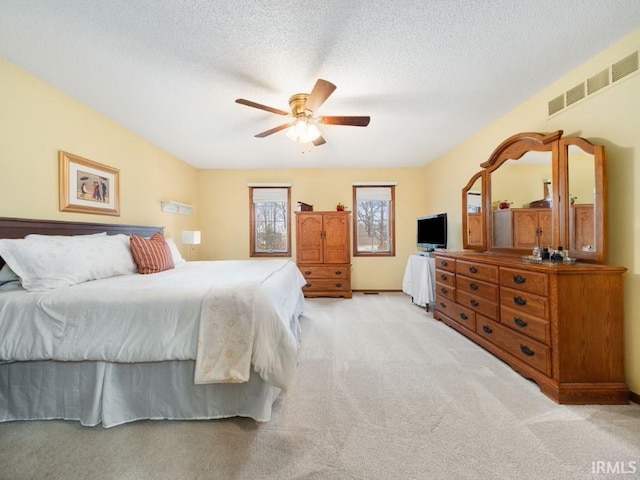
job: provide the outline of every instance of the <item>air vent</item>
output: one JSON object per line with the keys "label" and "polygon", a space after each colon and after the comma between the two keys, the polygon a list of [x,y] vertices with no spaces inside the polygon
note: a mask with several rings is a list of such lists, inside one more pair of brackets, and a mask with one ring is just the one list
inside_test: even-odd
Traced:
{"label": "air vent", "polygon": [[636,51],[615,63],[609,68],[605,69],[572,88],[564,94],[552,99],[548,103],[548,115],[551,116],[556,113],[585,98],[586,95],[590,95],[607,87],[611,87],[613,83],[639,70],[639,51]]}
{"label": "air vent", "polygon": [[566,92],[566,101],[567,107],[578,101],[584,98],[585,96],[584,82],[572,88]]}
{"label": "air vent", "polygon": [[634,72],[638,70],[638,51],[637,51],[617,62],[612,65],[612,81],[615,82]]}
{"label": "air vent", "polygon": [[548,114],[549,116],[554,114],[563,109],[565,105],[564,104],[564,95],[561,95],[549,101],[548,106],[549,113]]}
{"label": "air vent", "polygon": [[587,94],[590,95],[601,89],[609,85],[609,70],[608,68],[604,70],[588,79],[587,80]]}

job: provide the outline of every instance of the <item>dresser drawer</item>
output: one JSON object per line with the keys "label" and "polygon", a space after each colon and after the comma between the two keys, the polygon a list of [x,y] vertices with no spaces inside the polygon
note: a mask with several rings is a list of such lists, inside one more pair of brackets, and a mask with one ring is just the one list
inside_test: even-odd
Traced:
{"label": "dresser drawer", "polygon": [[498,306],[497,302],[491,301],[481,297],[470,294],[461,290],[456,290],[456,301],[460,304],[472,309],[492,319],[498,319]]}
{"label": "dresser drawer", "polygon": [[475,314],[473,310],[464,307],[440,295],[436,295],[436,306],[435,308],[443,313],[452,320],[470,330],[475,331]]}
{"label": "dresser drawer", "polygon": [[320,266],[314,265],[299,265],[298,267],[306,279],[334,279],[332,278],[341,279],[349,279],[350,267],[349,265]]}
{"label": "dresser drawer", "polygon": [[446,271],[444,270],[436,269],[435,278],[436,281],[442,284],[447,285],[451,287],[455,287],[455,275],[451,272]]}
{"label": "dresser drawer", "polygon": [[343,279],[308,279],[306,284],[303,288],[303,292],[330,291],[350,291],[350,281]]}
{"label": "dresser drawer", "polygon": [[501,305],[512,309],[518,312],[526,313],[544,320],[549,320],[549,302],[548,298],[530,293],[512,289],[501,287],[500,292],[500,303]]}
{"label": "dresser drawer", "polygon": [[522,270],[500,267],[500,285],[507,287],[542,295],[548,295],[549,287],[549,276],[544,273],[524,271]]}
{"label": "dresser drawer", "polygon": [[452,301],[455,301],[455,288],[439,282],[436,282],[436,284],[435,291],[437,295],[440,295]]}
{"label": "dresser drawer", "polygon": [[444,257],[436,256],[435,263],[436,268],[441,270],[445,270],[450,272],[455,273],[456,265],[456,260]]}
{"label": "dresser drawer", "polygon": [[458,274],[456,281],[456,287],[458,290],[466,292],[473,296],[481,297],[490,300],[494,302],[498,302],[498,295],[499,289],[497,284],[490,283],[467,277]]}
{"label": "dresser drawer", "polygon": [[521,335],[497,323],[485,318],[479,316],[477,320],[476,332],[481,336],[487,339],[505,351],[548,376],[552,375],[551,362],[551,348],[523,335]]}
{"label": "dresser drawer", "polygon": [[501,311],[500,322],[518,332],[541,341],[546,344],[550,344],[550,322],[548,321],[508,307],[501,306],[500,313]]}
{"label": "dresser drawer", "polygon": [[498,283],[499,275],[499,271],[497,266],[465,261],[457,260],[456,265],[456,274],[462,275],[476,279],[482,280],[495,283]]}

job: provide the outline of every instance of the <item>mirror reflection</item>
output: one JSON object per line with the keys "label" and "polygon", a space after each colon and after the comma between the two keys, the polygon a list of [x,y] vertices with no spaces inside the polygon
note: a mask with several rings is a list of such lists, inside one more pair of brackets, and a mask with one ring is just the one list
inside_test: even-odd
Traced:
{"label": "mirror reflection", "polygon": [[569,213],[569,233],[570,249],[585,252],[592,252],[598,249],[596,234],[595,210],[596,196],[595,157],[576,146],[571,145],[568,149],[567,157],[568,171],[568,193],[570,202]]}
{"label": "mirror reflection", "polygon": [[478,176],[466,192],[466,215],[467,221],[466,223],[467,247],[483,246],[483,235],[482,237],[483,226],[482,205],[483,201],[482,194],[482,177]]}
{"label": "mirror reflection", "polygon": [[529,151],[517,160],[507,160],[497,169],[491,172],[492,238],[492,247],[530,249],[536,246],[543,248],[551,246],[553,237],[551,216],[552,196],[553,188],[551,184],[552,168],[552,152]]}

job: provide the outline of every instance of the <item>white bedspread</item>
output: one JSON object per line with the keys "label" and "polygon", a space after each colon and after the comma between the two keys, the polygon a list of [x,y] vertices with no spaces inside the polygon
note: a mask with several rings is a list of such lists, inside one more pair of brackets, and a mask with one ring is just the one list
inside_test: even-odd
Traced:
{"label": "white bedspread", "polygon": [[[252,366],[266,382],[285,390],[294,374],[297,358],[297,326],[292,323],[292,312],[301,313],[301,287],[306,282],[295,264],[287,260],[244,260],[239,261],[188,262],[172,270],[150,275],[124,275],[43,292],[9,291],[0,293],[0,361],[54,360],[67,361],[98,360],[129,363],[174,360],[197,360],[199,327],[202,316],[210,322],[215,316],[210,306],[217,304],[232,312],[240,305],[246,309],[244,322],[233,334],[243,333],[244,349],[238,362],[227,363],[228,369],[218,367],[215,375],[200,381],[229,381],[229,372]],[[220,354],[215,352],[229,346],[221,342],[208,323],[202,333],[203,352],[208,359]],[[234,294],[234,300],[221,300],[222,292]],[[234,336],[233,341],[241,341]]]}

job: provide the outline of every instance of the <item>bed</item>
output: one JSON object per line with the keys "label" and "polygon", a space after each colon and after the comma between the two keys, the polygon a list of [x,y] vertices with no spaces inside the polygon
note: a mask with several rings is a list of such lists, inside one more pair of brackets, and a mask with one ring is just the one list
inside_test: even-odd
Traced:
{"label": "bed", "polygon": [[[175,267],[154,274],[125,273],[51,288],[27,290],[27,275],[21,277],[22,285],[8,282],[0,290],[0,421],[56,419],[76,420],[86,426],[101,425],[106,428],[141,419],[213,419],[241,416],[264,422],[269,421],[274,400],[291,385],[295,375],[299,337],[299,318],[305,306],[301,288],[306,280],[290,260],[266,260],[176,262]],[[27,236],[46,241],[61,235],[64,241],[107,242],[111,245],[122,235],[149,238],[163,229],[155,227],[0,218],[0,239],[21,239]],[[5,256],[10,267],[16,261],[5,248]]]}

